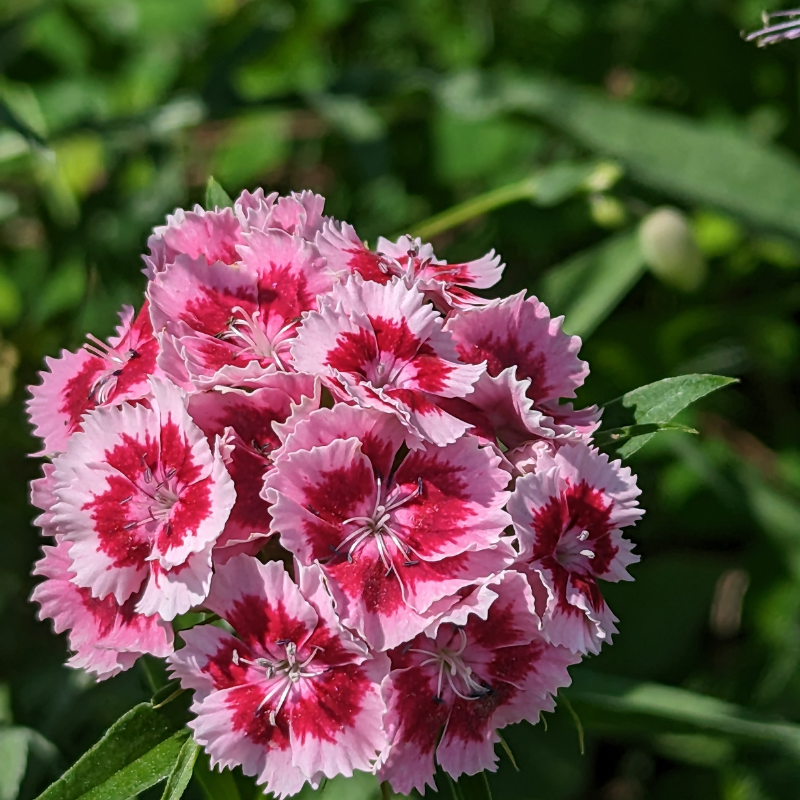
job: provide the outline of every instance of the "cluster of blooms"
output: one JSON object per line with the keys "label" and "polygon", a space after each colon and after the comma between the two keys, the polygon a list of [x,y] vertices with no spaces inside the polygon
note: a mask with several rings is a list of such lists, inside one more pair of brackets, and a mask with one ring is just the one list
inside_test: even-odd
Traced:
{"label": "cluster of blooms", "polygon": [[[146,300],[138,314],[126,307],[115,336],[49,360],[40,385],[33,387],[28,411],[48,461],[31,489],[40,527],[53,541],[34,571],[45,578],[32,595],[58,632],[68,631],[73,664],[104,678],[129,668],[142,653],[167,657],[174,674],[194,695],[191,728],[216,765],[241,767],[279,797],[355,769],[373,771],[400,793],[432,786],[436,762],[452,776],[496,768],[497,729],[554,709],[553,695],[570,681],[567,669],[617,632],[597,580],[630,580],[626,567],[638,559],[620,530],[640,518],[634,477],[590,444],[600,413],[561,402],[574,396],[589,370],[576,354],[580,345],[538,299],[521,294],[487,302],[471,292],[497,283],[503,268],[494,252],[469,263],[449,264],[436,258],[430,246],[405,236],[369,250],[350,225],[323,216],[323,199],[309,192],[281,197],[244,192],[231,209],[178,211],[149,239]],[[183,632],[183,649],[174,649],[172,620],[200,608],[222,618]]]}

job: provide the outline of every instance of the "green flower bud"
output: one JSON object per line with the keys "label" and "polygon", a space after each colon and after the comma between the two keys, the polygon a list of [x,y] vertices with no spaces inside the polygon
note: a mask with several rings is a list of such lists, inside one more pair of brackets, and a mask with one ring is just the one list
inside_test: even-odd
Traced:
{"label": "green flower bud", "polygon": [[706,278],[707,266],[685,215],[675,208],[662,207],[652,212],[642,221],[639,231],[640,243],[644,257],[652,273],[664,283],[685,292],[693,292],[698,290]]}

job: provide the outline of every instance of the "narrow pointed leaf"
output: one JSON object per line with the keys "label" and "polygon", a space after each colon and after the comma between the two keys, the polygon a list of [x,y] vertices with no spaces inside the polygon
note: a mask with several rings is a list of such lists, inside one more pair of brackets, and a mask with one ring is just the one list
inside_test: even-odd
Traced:
{"label": "narrow pointed leaf", "polygon": [[774,720],[759,716],[740,706],[714,698],[675,687],[653,683],[643,682],[579,670],[570,691],[570,698],[587,729],[616,733],[628,737],[638,737],[644,734],[659,735],[675,733],[714,734],[745,744],[764,745],[776,747],[796,757],[800,757],[800,725]]}
{"label": "narrow pointed leaf", "polygon": [[161,800],[180,800],[192,777],[194,766],[201,748],[193,739],[187,738],[181,749],[176,762],[168,779]]}
{"label": "narrow pointed leaf", "polygon": [[551,269],[544,276],[538,294],[548,305],[553,313],[565,315],[564,328],[568,333],[584,337],[589,335],[614,309],[644,274],[646,266],[636,231],[631,231],[608,239],[596,246],[580,253],[562,264]]}
{"label": "narrow pointed leaf", "polygon": [[28,756],[29,742],[28,730],[24,728],[7,726],[0,729],[0,800],[12,800],[16,798],[26,770]]}
{"label": "narrow pointed leaf", "polygon": [[[602,436],[616,429],[647,424],[666,424],[681,411],[696,401],[710,393],[738,381],[733,378],[723,376],[704,374],[694,374],[669,378],[637,388],[606,404],[604,408],[602,429],[598,435]],[[626,459],[647,443],[655,432],[650,432],[630,439],[618,448],[617,454]]]}
{"label": "narrow pointed leaf", "polygon": [[4,99],[0,97],[0,125],[7,126],[18,133],[31,145],[42,148],[46,148],[46,143],[43,137],[16,112]]}
{"label": "narrow pointed leaf", "polygon": [[209,177],[206,188],[205,206],[207,210],[211,210],[218,208],[232,207],[234,203],[232,199],[223,188],[213,177]]}
{"label": "narrow pointed leaf", "polygon": [[111,726],[104,736],[61,777],[39,796],[39,800],[124,800],[156,784],[171,774],[189,734],[186,727],[188,695],[161,708],[145,703],[137,705]]}
{"label": "narrow pointed leaf", "polygon": [[505,109],[531,113],[548,121],[596,152],[618,159],[634,179],[674,196],[726,210],[759,225],[782,230],[791,235],[800,236],[800,161],[790,153],[774,145],[760,143],[752,137],[731,128],[721,128],[672,113],[609,99],[608,95],[573,85],[565,81],[535,76],[514,75],[500,80],[486,96]]}

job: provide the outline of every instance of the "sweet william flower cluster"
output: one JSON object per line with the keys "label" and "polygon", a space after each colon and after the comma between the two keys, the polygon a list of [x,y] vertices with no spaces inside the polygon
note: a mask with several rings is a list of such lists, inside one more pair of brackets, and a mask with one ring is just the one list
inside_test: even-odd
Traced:
{"label": "sweet william flower cluster", "polygon": [[[570,681],[567,668],[611,639],[617,621],[601,595],[601,582],[625,580],[636,557],[622,531],[640,517],[634,476],[591,445],[600,414],[596,408],[577,410],[568,402],[587,375],[577,338],[566,335],[541,301],[521,294],[488,302],[472,292],[496,284],[503,268],[494,252],[469,263],[447,264],[427,244],[407,237],[368,249],[351,226],[323,215],[323,198],[308,192],[284,197],[244,192],[230,209],[178,211],[149,240],[146,299],[138,312],[125,308],[115,336],[49,360],[27,408],[47,460],[31,491],[42,532],[51,539],[34,571],[44,578],[32,596],[58,632],[67,631],[72,664],[104,679],[130,667],[142,653],[167,658],[175,675],[194,695],[191,729],[216,765],[241,768],[279,797],[352,770],[372,770],[401,794],[432,787],[436,762],[453,777],[496,768],[497,729],[554,709],[553,695]],[[200,625],[180,634],[186,645],[176,651],[171,621],[197,608],[216,613],[224,622]]]}

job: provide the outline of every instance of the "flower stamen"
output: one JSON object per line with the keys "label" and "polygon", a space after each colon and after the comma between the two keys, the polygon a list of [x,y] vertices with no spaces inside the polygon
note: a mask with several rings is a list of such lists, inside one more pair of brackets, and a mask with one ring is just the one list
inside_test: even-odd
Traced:
{"label": "flower stamen", "polygon": [[385,569],[387,578],[395,568],[394,561],[389,546],[389,541],[403,557],[403,566],[416,566],[419,562],[409,558],[415,552],[408,543],[404,542],[402,536],[392,525],[392,512],[420,496],[423,490],[422,478],[418,476],[416,489],[403,496],[397,486],[384,498],[382,479],[379,475],[376,479],[377,486],[375,503],[371,515],[359,515],[343,520],[342,526],[353,524],[357,527],[347,534],[333,551],[335,555],[341,555],[347,547],[347,561],[353,563],[355,554],[363,543],[370,539],[374,539],[378,554]]}
{"label": "flower stamen", "polygon": [[277,704],[270,710],[268,718],[270,725],[275,726],[277,716],[287,699],[293,686],[303,679],[317,677],[320,673],[306,669],[323,649],[318,646],[312,646],[310,655],[302,661],[298,661],[296,644],[290,640],[281,640],[274,643],[285,648],[285,654],[283,658],[272,659],[265,657],[259,657],[253,660],[241,657],[237,650],[233,649],[231,660],[236,665],[242,664],[259,669],[265,670],[265,676],[267,680],[277,679],[275,683],[270,687],[253,713],[258,714],[275,695],[280,695]]}

